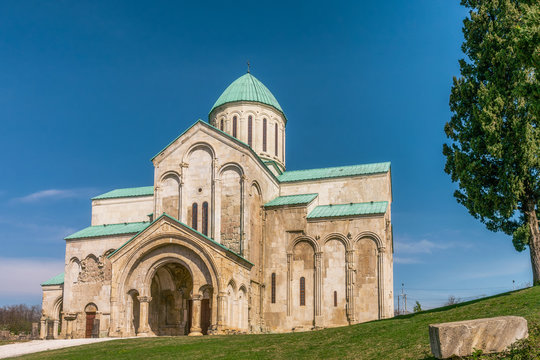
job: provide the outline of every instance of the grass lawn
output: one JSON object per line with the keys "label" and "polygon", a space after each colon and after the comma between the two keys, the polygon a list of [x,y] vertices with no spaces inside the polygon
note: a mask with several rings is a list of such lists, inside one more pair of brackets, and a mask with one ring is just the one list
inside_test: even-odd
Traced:
{"label": "grass lawn", "polygon": [[536,287],[451,306],[389,319],[345,327],[300,333],[252,335],[209,336],[195,338],[191,337],[160,337],[118,340],[27,355],[24,359],[169,359],[173,358],[192,359],[361,359],[432,359],[429,345],[428,324],[505,315],[516,315],[523,316],[531,323],[540,323],[540,285]]}

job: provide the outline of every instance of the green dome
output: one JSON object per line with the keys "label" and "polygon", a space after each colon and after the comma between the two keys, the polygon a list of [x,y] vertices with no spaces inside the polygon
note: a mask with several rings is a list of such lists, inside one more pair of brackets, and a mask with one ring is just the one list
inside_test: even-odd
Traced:
{"label": "green dome", "polygon": [[276,99],[266,86],[249,73],[247,73],[237,79],[229,85],[217,100],[211,109],[210,113],[216,108],[224,104],[241,101],[256,102],[265,104],[273,107],[285,116],[281,107]]}

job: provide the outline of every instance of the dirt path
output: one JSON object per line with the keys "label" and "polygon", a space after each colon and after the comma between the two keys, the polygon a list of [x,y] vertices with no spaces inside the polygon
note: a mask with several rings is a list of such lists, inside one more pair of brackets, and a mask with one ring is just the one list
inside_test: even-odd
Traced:
{"label": "dirt path", "polygon": [[90,338],[86,339],[69,339],[47,340],[35,340],[28,342],[17,343],[0,346],[0,359],[18,356],[43,351],[75,346],[106,341],[115,340],[119,338]]}

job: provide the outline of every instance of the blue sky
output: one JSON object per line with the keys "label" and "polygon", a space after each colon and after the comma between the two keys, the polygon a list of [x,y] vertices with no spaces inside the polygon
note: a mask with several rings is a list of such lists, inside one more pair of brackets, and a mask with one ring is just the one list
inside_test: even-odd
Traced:
{"label": "blue sky", "polygon": [[40,303],[39,283],[63,270],[65,236],[90,224],[90,197],[115,188],[151,185],[154,177],[150,158],[200,117],[205,120],[212,105],[227,85],[245,72],[247,59],[252,65],[252,73],[274,93],[287,115],[287,168],[291,170],[386,161],[392,161],[395,253],[394,276],[396,294],[404,283],[410,304],[417,300],[426,307],[442,305],[450,295],[465,298],[498,293],[532,281],[528,252],[516,253],[508,236],[489,232],[452,198],[455,186],[443,170],[444,124],[449,118],[448,100],[452,77],[459,74],[458,61],[461,56],[461,23],[467,12],[457,1],[439,0],[375,2],[261,1],[217,2],[141,1],[46,1],[0,2],[0,158],[2,162],[0,181],[0,305],[22,302]]}

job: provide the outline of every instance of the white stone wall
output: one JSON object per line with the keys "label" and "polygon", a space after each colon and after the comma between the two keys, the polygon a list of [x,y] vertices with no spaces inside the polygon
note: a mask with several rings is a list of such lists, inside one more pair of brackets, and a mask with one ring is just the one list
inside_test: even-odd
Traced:
{"label": "white stone wall", "polygon": [[127,222],[140,222],[149,220],[148,214],[152,214],[154,205],[153,196],[141,196],[139,197],[132,197],[108,199],[100,199],[92,201],[92,214],[91,225],[115,224]]}
{"label": "white stone wall", "polygon": [[390,172],[382,174],[362,175],[351,177],[332,178],[306,181],[290,182],[281,184],[280,191],[281,196],[298,194],[319,193],[317,201],[319,205],[358,203],[373,201],[392,201],[391,183]]}
{"label": "white stone wall", "polygon": [[[64,333],[64,336],[84,337],[86,321],[85,314],[85,307],[89,304],[94,304],[98,311],[97,317],[100,321],[100,336],[106,336],[109,330],[110,312],[111,271],[110,262],[106,256],[130,239],[134,234],[126,235],[80,239],[66,240],[66,247],[64,289],[64,312],[76,314],[76,318],[70,326],[70,334]],[[62,330],[67,332],[67,326]]]}
{"label": "white stone wall", "polygon": [[[339,219],[321,219],[305,221],[308,211],[305,206],[271,208],[266,210],[265,275],[266,290],[264,309],[265,322],[270,331],[290,331],[297,328],[330,327],[388,317],[393,315],[393,300],[392,247],[387,225],[387,215],[377,215]],[[306,304],[302,307],[299,303],[300,290],[299,284],[300,277],[306,277]],[[276,303],[271,303],[271,274],[276,273]],[[320,302],[318,315],[312,304]],[[337,294],[337,306],[334,306],[334,290]],[[347,298],[351,307],[350,313],[347,315]],[[368,243],[368,252],[361,244]],[[317,252],[320,259],[320,265],[317,264]],[[352,292],[347,294],[348,283]],[[321,268],[317,275],[317,266]]]}

